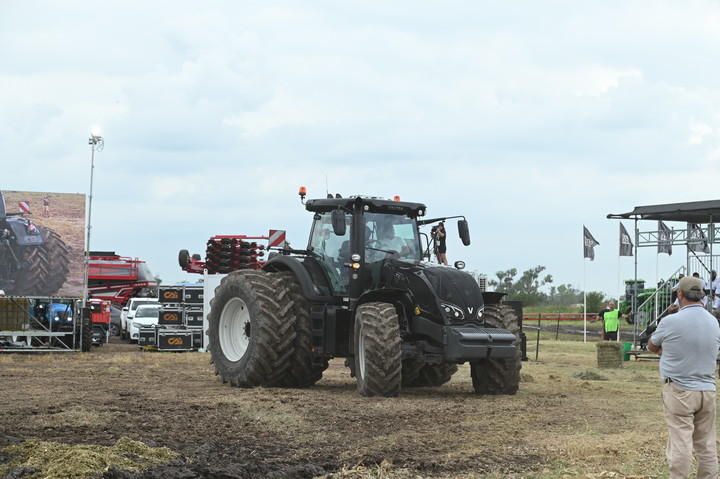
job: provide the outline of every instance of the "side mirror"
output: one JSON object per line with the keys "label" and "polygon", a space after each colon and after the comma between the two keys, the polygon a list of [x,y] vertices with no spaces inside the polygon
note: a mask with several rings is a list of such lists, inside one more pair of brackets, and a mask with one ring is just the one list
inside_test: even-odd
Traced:
{"label": "side mirror", "polygon": [[331,212],[331,220],[334,234],[337,236],[345,236],[346,232],[345,212],[341,209],[336,209]]}
{"label": "side mirror", "polygon": [[467,221],[463,219],[458,221],[458,229],[459,235],[462,241],[463,245],[468,246],[470,245],[470,240],[469,229]]}

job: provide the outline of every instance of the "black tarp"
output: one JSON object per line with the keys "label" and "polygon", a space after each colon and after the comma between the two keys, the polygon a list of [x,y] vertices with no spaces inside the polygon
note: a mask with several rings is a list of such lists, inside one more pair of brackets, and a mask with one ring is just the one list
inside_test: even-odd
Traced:
{"label": "black tarp", "polygon": [[720,200],[709,200],[703,201],[680,203],[643,206],[636,206],[633,211],[627,213],[613,214],[608,214],[606,218],[613,219],[658,220],[663,221],[672,221],[703,224],[720,222]]}

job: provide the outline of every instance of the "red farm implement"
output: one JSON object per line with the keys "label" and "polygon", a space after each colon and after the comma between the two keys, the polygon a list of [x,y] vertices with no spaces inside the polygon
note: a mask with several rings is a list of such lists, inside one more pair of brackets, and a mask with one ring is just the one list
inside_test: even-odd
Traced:
{"label": "red farm implement", "polygon": [[[282,247],[286,245],[285,236],[285,231],[279,230],[270,230],[269,236],[225,235],[212,236],[207,242],[205,261],[202,261],[200,254],[189,255],[188,250],[181,250],[178,257],[180,266],[184,271],[201,274],[205,271],[209,274],[224,274],[243,269],[260,269],[265,262],[264,258],[267,250],[272,247]],[[267,245],[259,244],[258,240],[267,241]]]}
{"label": "red farm implement", "polygon": [[131,297],[144,295],[158,285],[146,263],[136,258],[123,257],[111,252],[90,252],[90,259],[88,269],[88,287],[90,296],[94,298],[114,302],[123,306]]}

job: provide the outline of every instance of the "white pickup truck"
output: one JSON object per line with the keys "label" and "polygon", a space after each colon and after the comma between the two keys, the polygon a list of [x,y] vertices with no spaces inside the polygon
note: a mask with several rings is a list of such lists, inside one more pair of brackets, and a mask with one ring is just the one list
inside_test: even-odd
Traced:
{"label": "white pickup truck", "polygon": [[158,303],[158,298],[131,298],[125,307],[123,307],[121,314],[121,339],[129,339],[130,337],[129,333],[130,325],[133,319],[136,310],[139,305],[146,304]]}

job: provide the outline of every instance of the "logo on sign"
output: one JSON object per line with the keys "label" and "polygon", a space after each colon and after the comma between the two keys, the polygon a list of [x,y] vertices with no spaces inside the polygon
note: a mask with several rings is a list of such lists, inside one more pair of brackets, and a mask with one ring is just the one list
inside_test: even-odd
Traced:
{"label": "logo on sign", "polygon": [[172,291],[164,291],[163,294],[163,298],[166,299],[179,299],[179,292],[175,290],[170,290]]}

